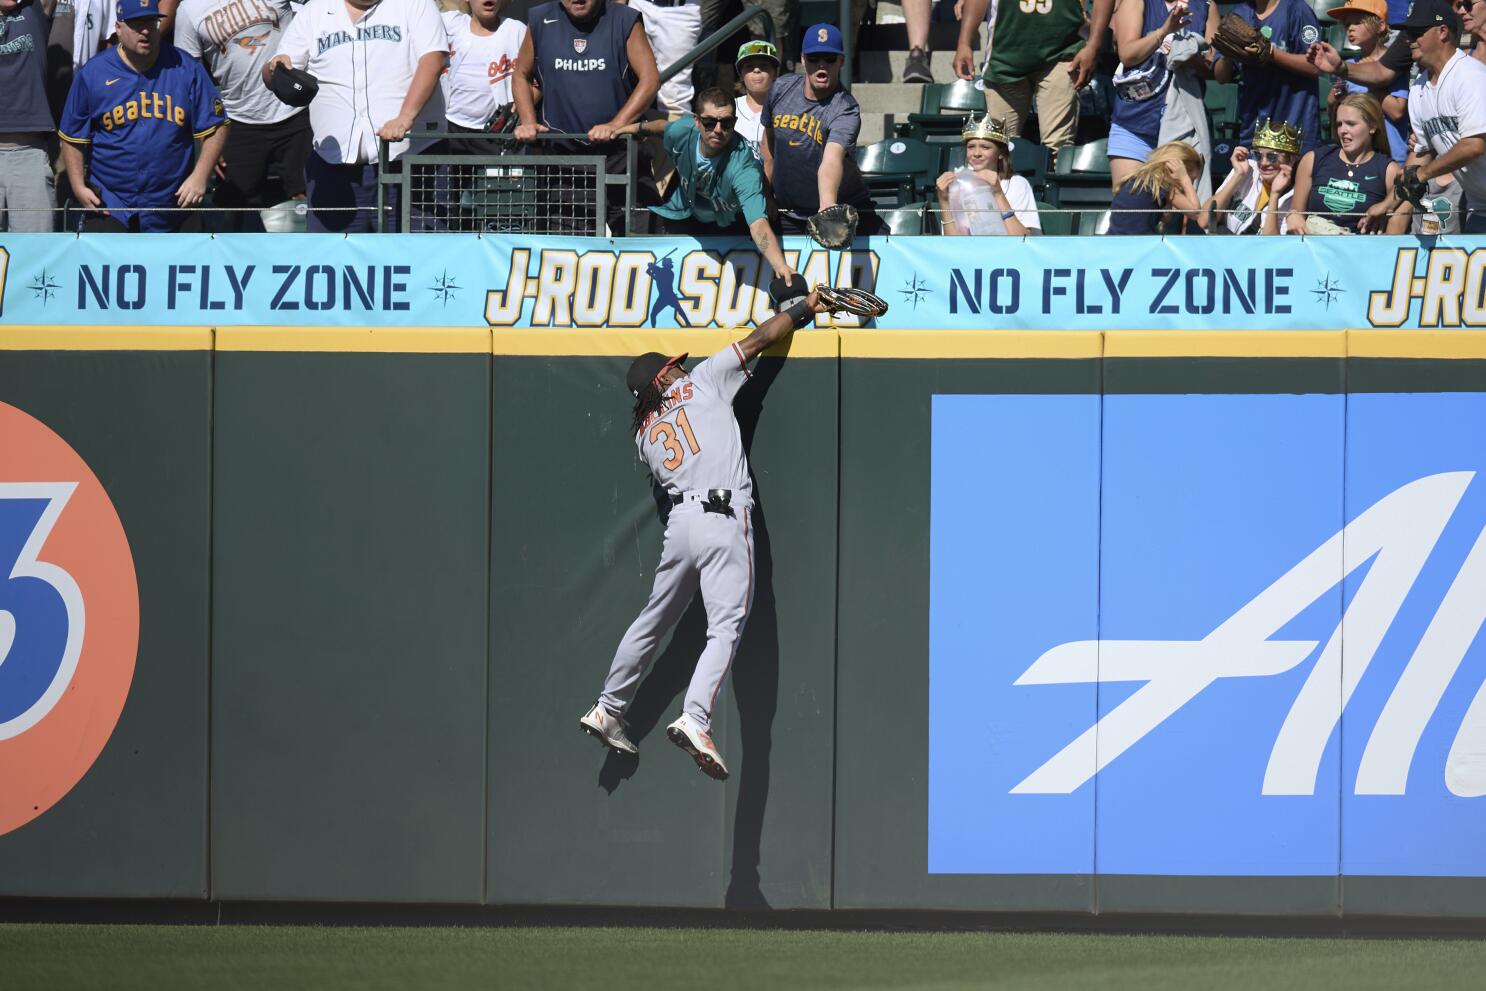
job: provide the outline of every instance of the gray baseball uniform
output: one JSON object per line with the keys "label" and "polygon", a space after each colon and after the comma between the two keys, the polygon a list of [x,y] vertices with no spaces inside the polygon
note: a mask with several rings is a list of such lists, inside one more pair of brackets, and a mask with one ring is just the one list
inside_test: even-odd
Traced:
{"label": "gray baseball uniform", "polygon": [[[750,375],[741,349],[735,343],[697,365],[689,375],[673,383],[662,404],[635,435],[640,457],[673,502],[650,600],[620,642],[599,701],[614,715],[625,713],[663,635],[677,622],[700,587],[708,619],[707,638],[682,709],[708,731],[714,702],[732,662],[752,601],[754,580],[751,484],[741,433],[731,403]],[[731,499],[726,513],[705,508],[709,489],[730,489]]]}

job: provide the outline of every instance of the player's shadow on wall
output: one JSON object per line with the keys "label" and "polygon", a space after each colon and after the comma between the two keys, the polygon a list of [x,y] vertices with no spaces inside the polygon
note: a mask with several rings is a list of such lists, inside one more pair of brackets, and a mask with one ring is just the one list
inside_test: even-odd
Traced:
{"label": "player's shadow on wall", "polygon": [[[763,493],[754,475],[754,596],[749,618],[730,674],[731,690],[737,706],[739,725],[737,756],[723,751],[734,773],[728,786],[737,788],[730,881],[725,898],[727,908],[769,908],[760,886],[762,834],[770,782],[773,725],[778,705],[779,667],[778,617],[774,592],[772,552]],[[684,694],[706,640],[706,613],[699,593],[681,618],[668,645],[655,660],[626,715],[632,738],[641,743],[668,717]],[[744,447],[751,459],[753,439],[767,392],[785,364],[782,358],[761,358],[751,381],[740,392],[734,405]],[[599,773],[599,785],[611,793],[637,770],[638,759],[610,751]],[[670,510],[669,501],[656,489],[657,512],[663,517]]]}

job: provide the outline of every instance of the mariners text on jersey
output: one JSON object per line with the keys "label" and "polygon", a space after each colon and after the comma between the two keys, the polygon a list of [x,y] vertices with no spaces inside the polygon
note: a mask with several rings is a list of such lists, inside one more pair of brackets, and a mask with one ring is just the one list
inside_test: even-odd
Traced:
{"label": "mariners text on jersey", "polygon": [[396,25],[371,25],[367,26],[357,26],[354,36],[348,31],[334,31],[322,34],[317,39],[317,55],[322,54],[331,49],[353,41],[371,41],[380,40],[398,42],[402,40],[401,27]]}

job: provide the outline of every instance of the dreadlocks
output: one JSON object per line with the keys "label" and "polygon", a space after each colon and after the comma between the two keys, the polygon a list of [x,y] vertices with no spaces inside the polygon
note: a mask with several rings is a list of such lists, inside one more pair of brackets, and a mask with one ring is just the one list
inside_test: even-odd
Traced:
{"label": "dreadlocks", "polygon": [[653,380],[650,384],[638,392],[633,409],[632,434],[638,434],[641,430],[651,415],[662,407],[665,399],[665,391],[658,381]]}

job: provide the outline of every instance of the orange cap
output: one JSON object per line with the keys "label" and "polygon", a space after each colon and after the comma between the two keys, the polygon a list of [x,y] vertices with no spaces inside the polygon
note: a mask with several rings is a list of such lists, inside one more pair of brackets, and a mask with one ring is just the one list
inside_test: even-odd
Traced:
{"label": "orange cap", "polygon": [[1347,0],[1342,5],[1328,9],[1326,13],[1330,18],[1340,21],[1348,19],[1347,15],[1360,15],[1371,14],[1378,17],[1386,26],[1388,19],[1388,6],[1386,0]]}

